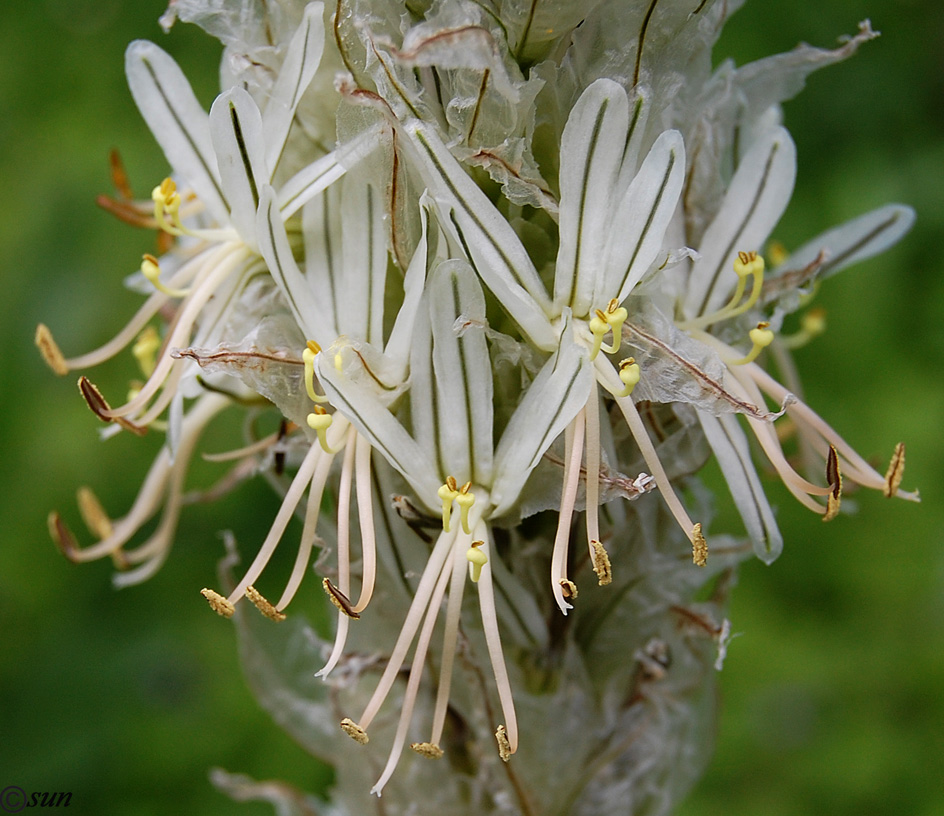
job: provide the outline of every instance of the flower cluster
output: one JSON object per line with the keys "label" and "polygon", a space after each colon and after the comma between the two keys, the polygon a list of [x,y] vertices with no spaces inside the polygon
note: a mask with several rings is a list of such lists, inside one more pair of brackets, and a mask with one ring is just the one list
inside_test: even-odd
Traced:
{"label": "flower cluster", "polygon": [[[613,725],[658,698],[663,725],[636,721],[666,743],[684,715],[666,712],[690,690],[684,668],[671,695],[648,690],[670,672],[669,640],[688,650],[689,676],[707,661],[690,632],[700,631],[722,656],[730,633],[722,587],[706,607],[691,600],[708,576],[722,580],[750,550],[769,563],[784,545],[751,452],[752,443],[798,501],[829,521],[839,513],[843,486],[851,483],[902,497],[903,445],[881,475],[801,399],[790,350],[824,330],[822,313],[808,306],[821,280],[899,241],[914,220],[910,208],[892,204],[828,230],[790,254],[769,239],[793,192],[796,151],[778,111],[813,69],[844,59],[874,35],[868,23],[834,52],[806,46],[738,69],[728,61],[712,70],[710,52],[735,2],[686,0],[556,3],[443,0],[235,1],[175,0],[163,20],[194,21],[225,42],[221,92],[206,115],[174,60],[151,42],[134,42],[125,56],[131,94],[174,169],[143,203],[124,186],[103,204],[123,219],[159,231],[160,257],[148,253],[129,283],[148,297],[116,339],[94,352],[67,360],[43,325],[36,342],[56,373],[85,369],[130,348],[146,379],[115,409],[85,375],[78,381],[83,398],[109,429],[167,436],[130,512],[113,522],[88,488],[79,492],[80,510],[97,543],[82,547],[56,512],[49,517],[53,538],[73,561],[112,557],[119,586],[140,582],[164,563],[183,504],[186,473],[204,428],[223,410],[281,411],[280,432],[244,440],[223,459],[237,461],[235,475],[277,470],[284,498],[269,535],[228,591],[203,590],[212,607],[227,618],[247,598],[269,618],[282,621],[318,547],[323,589],[338,611],[337,635],[318,674],[335,685],[343,732],[362,744],[387,720],[389,756],[371,791],[381,795],[411,736],[426,728],[414,751],[438,759],[452,744],[454,770],[493,774],[479,749],[464,757],[464,732],[488,718],[505,763],[520,747],[516,700],[566,686],[580,652],[605,730],[604,775],[616,773],[620,749]],[[710,519],[694,474],[711,454],[720,465],[750,544],[709,529]],[[297,512],[303,520],[294,568],[274,603],[255,588]],[[543,797],[511,773],[509,787],[523,813]],[[147,541],[131,546],[137,532],[160,510],[161,521]],[[453,690],[453,675],[460,664],[479,684]],[[623,636],[622,655],[599,657],[604,641]],[[786,316],[803,309],[797,334],[780,331]],[[639,770],[624,778],[653,794]]]}

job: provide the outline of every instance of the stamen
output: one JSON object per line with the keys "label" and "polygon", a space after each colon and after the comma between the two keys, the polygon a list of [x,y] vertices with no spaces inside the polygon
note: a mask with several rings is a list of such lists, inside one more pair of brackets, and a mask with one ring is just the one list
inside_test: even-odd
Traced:
{"label": "stamen", "polygon": [[707,563],[708,549],[706,540],[702,532],[702,527],[701,523],[696,523],[693,528],[691,535],[693,551],[693,563],[700,567],[704,567]]}
{"label": "stamen", "polygon": [[363,562],[361,594],[353,609],[359,613],[366,608],[370,601],[373,593],[376,575],[376,547],[372,500],[373,494],[371,483],[371,445],[365,436],[357,435],[354,440],[355,450],[355,483]]}
{"label": "stamen", "polygon": [[310,428],[316,432],[319,443],[323,451],[331,456],[339,451],[331,448],[327,439],[327,432],[333,421],[333,416],[327,413],[324,408],[319,405],[315,405],[312,412],[307,415],[306,420]]}
{"label": "stamen", "polygon": [[440,759],[444,754],[443,749],[437,745],[432,743],[425,742],[423,743],[412,743],[410,747],[414,751],[422,756],[432,759]]}
{"label": "stamen", "polygon": [[314,389],[314,363],[316,355],[322,351],[320,347],[314,340],[309,340],[303,352],[304,370],[304,378],[307,394],[312,401],[318,404],[328,402],[327,396],[318,394]]}
{"label": "stamen", "polygon": [[[605,312],[599,309],[595,310],[594,317],[589,321],[588,326],[593,336],[593,344],[590,354],[590,361],[594,360],[602,349],[607,354],[616,353],[619,349],[621,344],[622,326],[628,316],[627,310],[619,305],[614,298],[609,303]],[[603,345],[603,337],[612,330],[612,343],[608,345]]]}
{"label": "stamen", "polygon": [[495,733],[499,754],[502,761],[507,762],[511,759],[512,753],[507,734],[506,729],[504,725],[499,725]]}
{"label": "stamen", "polygon": [[80,551],[80,547],[66,524],[62,520],[60,514],[55,511],[51,511],[47,517],[47,524],[50,535],[59,550],[66,558],[74,563],[79,562],[78,554]]}
{"label": "stamen", "polygon": [[140,333],[131,350],[144,377],[150,377],[154,370],[156,363],[156,356],[161,344],[161,339],[154,325],[149,325]]}
{"label": "stamen", "polygon": [[593,569],[598,578],[598,586],[604,586],[612,583],[612,572],[611,565],[607,551],[599,540],[591,540],[592,557]]}
{"label": "stamen", "polygon": [[154,256],[150,254],[144,254],[140,269],[143,275],[160,292],[170,297],[179,298],[187,296],[191,290],[188,289],[174,289],[166,287],[160,280],[160,267],[158,259]]}
{"label": "stamen", "polygon": [[286,620],[286,615],[280,612],[260,593],[251,585],[246,587],[245,596],[264,616],[276,622],[280,622]]}
{"label": "stamen", "polygon": [[470,578],[473,583],[477,583],[480,579],[482,567],[486,564],[488,560],[486,555],[480,548],[484,543],[484,541],[473,541],[465,556],[469,564],[469,570]]}
{"label": "stamen", "polygon": [[584,407],[565,430],[565,456],[562,493],[556,533],[552,551],[551,572],[551,588],[556,602],[562,613],[566,615],[571,606],[565,597],[562,588],[567,581],[567,565],[571,524],[579,481],[581,458],[586,423]]}
{"label": "stamen", "polygon": [[460,513],[460,519],[463,532],[468,535],[472,535],[469,522],[469,514],[471,509],[475,502],[475,495],[469,491],[473,483],[467,481],[460,489],[454,501],[459,505]]}
{"label": "stamen", "polygon": [[50,331],[45,324],[39,323],[36,330],[34,342],[47,364],[57,375],[62,376],[68,373],[69,368],[63,354],[54,340]]}
{"label": "stamen", "polygon": [[591,557],[593,557],[593,541],[600,539],[599,522],[600,465],[601,461],[599,396],[597,388],[591,387],[585,409],[586,428],[585,433],[586,476],[585,483],[585,499],[587,539]]}
{"label": "stamen", "polygon": [[365,730],[348,718],[343,718],[340,723],[341,729],[356,742],[363,745],[369,743],[369,738]]}
{"label": "stamen", "polygon": [[235,605],[221,595],[211,589],[205,588],[201,590],[201,594],[205,597],[213,611],[225,618],[231,618],[235,611]]}
{"label": "stamen", "polygon": [[903,477],[905,466],[905,447],[904,443],[898,443],[895,449],[885,476],[885,485],[883,493],[888,498],[893,497],[897,492]]}
{"label": "stamen", "polygon": [[325,577],[322,582],[323,587],[330,600],[343,614],[352,619],[360,619],[360,614],[355,612],[352,604],[349,598],[336,587],[332,583],[329,578]]}
{"label": "stamen", "polygon": [[80,392],[91,410],[100,420],[106,423],[115,422],[123,428],[139,436],[143,436],[147,431],[146,427],[134,423],[122,416],[110,416],[111,407],[97,388],[87,377],[81,376],[78,381]]}
{"label": "stamen", "polygon": [[[754,252],[739,252],[733,266],[735,272],[738,276],[738,284],[732,297],[722,309],[678,324],[680,328],[684,330],[704,328],[716,322],[736,317],[752,308],[757,302],[762,291],[765,265],[762,257]],[[745,290],[748,277],[753,277],[752,290],[748,299],[738,306]]]}
{"label": "stamen", "polygon": [[823,517],[823,522],[830,521],[839,514],[842,489],[842,477],[839,465],[838,455],[835,447],[830,444],[826,467],[826,480],[831,489],[827,497],[827,510]]}
{"label": "stamen", "polygon": [[450,532],[451,522],[451,514],[452,504],[459,494],[457,483],[454,477],[448,476],[444,485],[439,488],[438,495],[442,502],[442,524],[444,532]]}
{"label": "stamen", "polygon": [[88,487],[83,486],[77,490],[77,503],[84,522],[91,533],[100,540],[105,539],[112,535],[114,530],[112,522],[94,492]]}
{"label": "stamen", "polygon": [[579,593],[575,583],[568,579],[562,579],[558,582],[563,596],[567,600],[576,600]]}
{"label": "stamen", "polygon": [[769,322],[763,321],[758,323],[756,327],[749,332],[749,337],[753,345],[751,351],[745,356],[739,359],[727,362],[728,366],[735,365],[742,365],[753,362],[759,355],[761,351],[772,343],[774,338],[774,332],[769,329]]}
{"label": "stamen", "polygon": [[813,339],[826,331],[826,311],[821,307],[817,307],[805,312],[801,319],[801,329],[793,335],[780,335],[779,342],[788,349],[797,349],[807,344]]}

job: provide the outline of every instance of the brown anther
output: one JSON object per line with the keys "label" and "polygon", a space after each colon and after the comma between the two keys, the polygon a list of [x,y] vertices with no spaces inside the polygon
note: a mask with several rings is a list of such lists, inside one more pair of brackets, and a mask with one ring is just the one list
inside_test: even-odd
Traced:
{"label": "brown anther", "polygon": [[266,617],[273,621],[280,622],[285,620],[286,615],[281,612],[273,605],[260,593],[251,585],[245,589],[245,597]]}
{"label": "brown anther", "polygon": [[57,375],[62,376],[68,373],[69,369],[63,354],[54,340],[50,331],[45,324],[39,323],[36,329],[34,341],[47,364]]}
{"label": "brown anther", "polygon": [[621,371],[630,366],[636,364],[635,357],[629,357],[619,362],[619,367]]}
{"label": "brown anther", "polygon": [[757,323],[756,328],[762,330],[769,328],[770,324],[768,321],[761,321]]}
{"label": "brown anther", "polygon": [[905,447],[904,443],[898,443],[896,446],[885,476],[885,486],[883,492],[886,497],[890,498],[896,494],[902,480],[905,467]]}
{"label": "brown anther", "polygon": [[427,742],[423,742],[421,743],[412,743],[410,747],[414,751],[422,756],[431,759],[439,759],[445,754],[442,748],[435,744]]}
{"label": "brown anther", "polygon": [[609,302],[606,310],[607,314],[614,314],[619,306],[619,302],[616,298],[612,298]]}
{"label": "brown anther", "polygon": [[742,252],[738,252],[738,257],[742,264],[746,265],[753,262],[757,256],[756,252]]}
{"label": "brown anther", "polygon": [[124,166],[119,153],[116,149],[111,149],[109,156],[110,173],[113,185],[122,199],[129,200],[133,198],[133,195]]}
{"label": "brown anther", "polygon": [[842,478],[839,465],[837,452],[834,446],[830,445],[826,465],[826,479],[831,490],[827,497],[827,508],[823,518],[824,522],[829,521],[837,516],[840,508],[842,487]]}
{"label": "brown anther", "polygon": [[343,718],[340,723],[341,729],[356,742],[363,745],[369,743],[369,738],[366,732],[358,725],[349,718]]}
{"label": "brown anther", "polygon": [[205,597],[213,611],[225,618],[231,618],[235,611],[235,606],[227,599],[213,590],[206,588],[201,590],[201,594]]}
{"label": "brown anther", "polygon": [[320,405],[314,404],[312,407],[312,413],[319,415],[326,415],[327,413],[326,409]]}
{"label": "brown anther", "polygon": [[468,493],[472,486],[472,482],[468,481],[459,488],[459,492],[462,494],[468,494]]}
{"label": "brown anther", "polygon": [[452,476],[447,476],[445,482],[450,491],[458,491],[458,487],[456,479]]}
{"label": "brown anther", "polygon": [[706,540],[702,532],[702,527],[701,523],[696,523],[693,528],[692,535],[692,545],[693,563],[699,567],[703,567],[707,565],[708,548]]}
{"label": "brown anther", "polygon": [[91,533],[102,541],[107,538],[113,533],[113,526],[110,519],[95,494],[89,487],[84,486],[77,489],[77,503],[84,522]]}
{"label": "brown anther", "polygon": [[499,725],[495,733],[496,740],[498,745],[498,749],[500,757],[504,762],[508,762],[513,753],[507,736],[507,732],[504,725]]}
{"label": "brown anther", "polygon": [[578,591],[576,585],[571,581],[567,579],[561,579],[559,582],[562,592],[564,598],[568,600],[575,600],[578,596]]}
{"label": "brown anther", "polygon": [[360,619],[360,614],[354,610],[353,605],[346,595],[333,585],[329,578],[325,577],[322,582],[323,587],[329,598],[336,607],[344,614],[350,618],[355,619]]}
{"label": "brown anther", "polygon": [[306,347],[314,354],[319,354],[322,350],[320,345],[316,341],[312,340],[308,340],[306,343]]}
{"label": "brown anther", "polygon": [[143,260],[152,264],[159,267],[160,266],[159,259],[153,255],[149,253],[143,253]]}
{"label": "brown anther", "polygon": [[595,314],[597,318],[605,323],[608,322],[606,314],[600,309],[596,309]]}
{"label": "brown anther", "polygon": [[62,520],[60,515],[55,511],[51,511],[47,518],[47,522],[50,535],[57,547],[64,556],[71,561],[77,562],[76,554],[78,553],[79,549],[77,542],[69,529]]}
{"label": "brown anther", "polygon": [[612,581],[611,563],[606,550],[600,541],[596,540],[591,540],[593,569],[597,576],[599,586],[609,585]]}
{"label": "brown anther", "polygon": [[106,423],[115,422],[125,429],[141,437],[148,431],[145,426],[138,425],[123,417],[111,417],[106,414],[112,410],[110,406],[96,386],[85,376],[81,376],[78,381],[79,390],[92,412],[102,421]]}

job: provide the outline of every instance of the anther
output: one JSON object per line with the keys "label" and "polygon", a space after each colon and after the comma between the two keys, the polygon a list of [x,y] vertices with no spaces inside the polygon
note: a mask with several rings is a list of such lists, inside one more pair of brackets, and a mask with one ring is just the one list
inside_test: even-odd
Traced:
{"label": "anther", "polygon": [[65,359],[58,346],[55,342],[49,329],[45,324],[40,323],[37,327],[35,334],[35,344],[39,350],[47,364],[57,375],[62,376],[68,373],[69,369]]}
{"label": "anther", "polygon": [[206,599],[213,610],[223,617],[229,618],[233,616],[235,609],[235,605],[218,593],[208,588],[203,588],[201,593]]}
{"label": "anther", "polygon": [[100,540],[108,538],[113,533],[113,526],[111,521],[94,492],[88,487],[83,486],[77,490],[77,503],[83,520],[90,532]]}
{"label": "anther", "polygon": [[156,356],[161,344],[161,339],[155,327],[149,324],[139,335],[131,349],[132,353],[136,360],[142,373],[146,377],[150,377],[154,370],[156,363]]}
{"label": "anther", "polygon": [[276,622],[280,622],[286,620],[286,615],[276,609],[277,608],[251,585],[245,589],[245,597],[266,617]]}
{"label": "anther", "polygon": [[369,743],[369,738],[365,730],[348,718],[343,718],[340,723],[341,729],[356,742],[363,745]]}
{"label": "anther", "polygon": [[737,360],[731,362],[730,365],[743,365],[753,362],[760,354],[763,350],[773,342],[774,336],[774,332],[769,329],[769,323],[763,320],[753,329],[749,333],[749,338],[753,344],[751,349],[746,356]]}
{"label": "anther", "polygon": [[473,583],[477,583],[480,579],[482,567],[487,563],[488,559],[484,552],[479,548],[484,545],[484,541],[473,541],[466,553],[466,558],[469,562],[470,578]]}
{"label": "anther", "polygon": [[506,729],[504,725],[499,725],[495,733],[496,740],[498,745],[499,754],[502,761],[508,762],[512,756],[512,752]]}
{"label": "anther", "polygon": [[885,476],[885,486],[883,492],[886,497],[890,498],[896,494],[902,481],[905,465],[905,447],[904,443],[898,443],[895,449]]}
{"label": "anther", "polygon": [[702,532],[702,527],[701,523],[696,523],[693,528],[692,533],[692,545],[693,563],[699,567],[703,567],[707,565],[708,548],[706,540]]}
{"label": "anther", "polygon": [[346,616],[355,620],[361,617],[359,613],[354,610],[353,605],[348,597],[336,587],[332,583],[329,578],[325,577],[322,582],[322,586],[332,603]]}
{"label": "anther", "polygon": [[422,756],[432,759],[439,759],[444,755],[444,751],[440,746],[433,743],[424,742],[422,743],[412,743],[410,747],[414,751]]}
{"label": "anther", "polygon": [[459,507],[460,511],[460,518],[463,531],[466,535],[471,535],[471,530],[469,522],[469,513],[475,501],[475,495],[470,492],[471,482],[467,482],[460,488],[455,500]]}
{"label": "anther", "polygon": [[442,524],[444,532],[450,532],[451,524],[451,514],[452,504],[459,494],[455,477],[449,476],[446,481],[438,490],[438,495],[442,502]]}
{"label": "anther", "polygon": [[325,409],[319,405],[315,405],[312,412],[307,415],[306,420],[310,428],[316,432],[320,444],[325,453],[333,454],[338,452],[329,447],[327,437],[327,431],[333,421],[333,417],[325,411]]}
{"label": "anther", "polygon": [[597,576],[599,586],[604,586],[612,583],[612,574],[611,565],[608,554],[600,541],[596,540],[591,540],[590,545],[592,549],[592,557],[593,569]]}
{"label": "anther", "polygon": [[842,488],[842,480],[836,448],[830,444],[826,465],[826,479],[831,489],[827,497],[827,510],[823,517],[824,522],[832,520],[838,515],[840,507]]}
{"label": "anther", "polygon": [[310,399],[316,403],[324,403],[328,401],[327,396],[318,394],[314,388],[314,362],[317,355],[321,351],[321,347],[313,340],[309,340],[303,352],[304,370],[304,376],[306,391]]}
{"label": "anther", "polygon": [[185,297],[190,291],[186,289],[174,289],[166,287],[159,279],[160,273],[160,267],[158,259],[147,252],[143,257],[142,263],[140,268],[142,273],[149,282],[160,292],[170,297],[179,298]]}
{"label": "anther", "polygon": [[567,579],[561,579],[559,582],[564,600],[575,600],[578,596],[578,591],[575,583]]}

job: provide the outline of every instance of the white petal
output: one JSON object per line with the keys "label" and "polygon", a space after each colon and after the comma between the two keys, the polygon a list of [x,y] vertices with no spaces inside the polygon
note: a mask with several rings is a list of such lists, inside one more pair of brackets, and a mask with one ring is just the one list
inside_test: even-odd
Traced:
{"label": "white petal", "polygon": [[221,186],[213,149],[207,115],[198,102],[184,74],[171,57],[153,43],[140,40],[130,43],[125,55],[126,72],[130,89],[136,104],[172,167],[194,191],[218,224],[223,225],[229,223],[229,209]]}
{"label": "white petal", "polygon": [[607,242],[605,270],[601,288],[595,292],[595,301],[600,309],[613,297],[622,303],[656,259],[662,248],[666,230],[676,208],[685,176],[685,153],[681,135],[676,130],[661,133],[649,152],[641,168],[615,209]]}
{"label": "white petal", "polygon": [[727,413],[716,417],[698,410],[697,415],[709,444],[714,452],[730,491],[758,557],[767,564],[771,563],[782,553],[783,539],[750,456],[748,441],[735,416]]}
{"label": "white petal", "polygon": [[322,2],[313,2],[306,7],[299,27],[293,36],[264,112],[264,139],[266,147],[266,164],[274,174],[281,157],[297,105],[312,79],[320,63],[324,49],[325,33],[323,18],[324,7]]}
{"label": "white petal", "polygon": [[342,321],[340,311],[343,305],[344,283],[342,279],[343,259],[343,247],[341,209],[341,184],[335,184],[307,202],[302,211],[302,219],[305,254],[304,271],[309,287],[315,292],[327,320],[324,326],[324,334],[331,342],[343,332],[340,327]]}
{"label": "white petal", "polygon": [[363,173],[349,172],[342,183],[341,211],[343,262],[343,286],[338,327],[341,333],[360,339],[364,339],[380,348],[383,342],[383,314],[388,255],[383,202],[379,191],[363,177]]}
{"label": "white petal", "polygon": [[[493,439],[492,371],[484,330],[486,323],[485,299],[477,277],[469,264],[459,259],[442,262],[435,270],[428,285],[430,322],[433,340],[433,364],[439,426],[439,458],[445,469],[445,475],[453,475],[460,484],[469,481],[482,486],[490,485],[492,475]],[[469,322],[463,331],[456,325],[459,320]]]}
{"label": "white petal", "polygon": [[270,180],[265,160],[261,115],[256,104],[247,91],[237,86],[216,98],[210,112],[210,127],[213,146],[216,153],[222,186],[231,209],[231,221],[247,244],[255,248],[255,225],[261,186]]}
{"label": "white petal", "polygon": [[512,507],[531,472],[551,445],[587,402],[590,387],[596,387],[586,351],[574,343],[569,330],[565,329],[559,349],[545,364],[525,394],[505,428],[495,454],[495,475],[491,495],[495,508],[493,515],[497,518]]}
{"label": "white petal", "polygon": [[[827,231],[808,242],[790,256],[771,276],[764,288],[780,294],[787,286],[791,289],[804,284],[811,278],[824,279],[855,263],[882,252],[899,241],[910,229],[915,219],[915,212],[909,207],[898,204],[890,204],[872,211]],[[804,280],[804,270],[822,254],[826,257],[823,263],[815,267],[815,271]]]}
{"label": "white petal", "polygon": [[262,189],[257,222],[257,231],[260,252],[265,260],[273,279],[280,288],[296,320],[308,338],[316,341],[324,348],[337,336],[333,331],[325,332],[331,326],[317,296],[295,262],[280,212],[276,205],[274,191],[266,184]]}
{"label": "white petal", "polygon": [[607,232],[611,222],[613,191],[618,179],[629,128],[629,104],[623,87],[609,79],[598,79],[584,91],[570,113],[562,135],[560,154],[560,242],[555,274],[554,298],[557,309],[569,306],[577,317],[586,317],[591,307],[596,278],[602,271]]}
{"label": "white petal", "polygon": [[297,173],[280,188],[278,200],[284,218],[288,218],[309,201],[343,176],[345,169],[338,161],[336,152],[332,152],[305,167]]}
{"label": "white petal", "polygon": [[430,509],[437,512],[441,509],[437,494],[440,485],[439,474],[427,454],[407,432],[380,398],[376,391],[357,381],[346,372],[337,370],[331,350],[318,355],[316,362],[320,382],[334,407],[351,422],[407,481],[417,493],[417,497]]}
{"label": "white petal", "polygon": [[634,90],[634,97],[630,106],[629,128],[619,176],[614,192],[616,200],[621,200],[637,172],[639,156],[651,106],[651,92],[649,88],[644,86],[637,86]]}
{"label": "white petal", "polygon": [[759,251],[783,213],[792,192],[796,170],[796,153],[794,143],[785,129],[778,127],[763,135],[747,152],[736,171],[718,213],[706,231],[699,250],[702,257],[693,267],[684,312],[689,318],[714,311],[723,305],[738,281],[732,269],[738,251]]}
{"label": "white petal", "polygon": [[438,207],[442,223],[451,230],[462,245],[480,278],[526,335],[540,348],[550,349],[556,346],[556,335],[547,316],[554,311],[544,286],[526,250],[505,218],[458,163],[434,130],[421,123],[414,122],[407,125],[405,130],[415,148],[423,176]]}

